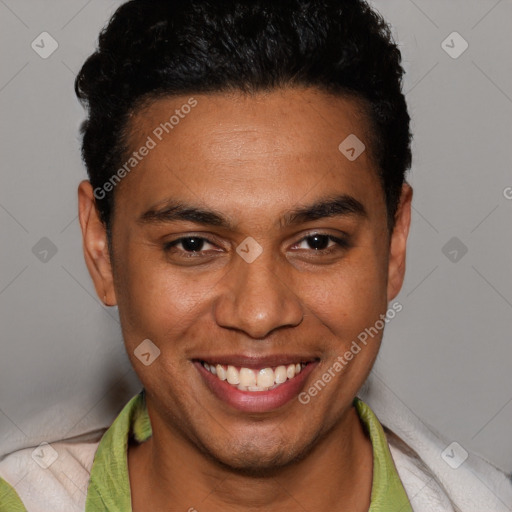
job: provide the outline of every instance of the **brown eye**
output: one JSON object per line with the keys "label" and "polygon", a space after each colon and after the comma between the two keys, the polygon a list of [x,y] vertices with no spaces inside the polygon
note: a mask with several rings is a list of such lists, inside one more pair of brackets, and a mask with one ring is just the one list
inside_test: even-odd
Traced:
{"label": "brown eye", "polygon": [[329,246],[330,238],[326,235],[317,234],[306,237],[305,240],[310,247],[315,250],[325,250]]}
{"label": "brown eye", "polygon": [[205,238],[196,236],[189,236],[187,237],[183,237],[167,243],[164,246],[164,252],[199,253],[205,249],[205,245],[209,245],[213,246],[214,245]]}
{"label": "brown eye", "polygon": [[348,248],[350,244],[349,244],[348,240],[323,233],[315,233],[305,237],[298,242],[298,245],[304,244],[306,246],[300,247],[302,249],[311,250],[317,253],[329,253],[341,249]]}

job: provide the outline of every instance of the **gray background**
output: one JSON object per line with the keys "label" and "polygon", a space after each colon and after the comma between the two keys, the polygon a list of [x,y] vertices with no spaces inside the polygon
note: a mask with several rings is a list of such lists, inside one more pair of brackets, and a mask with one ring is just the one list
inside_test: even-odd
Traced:
{"label": "gray background", "polygon": [[[413,122],[414,160],[409,180],[415,189],[413,221],[409,244],[407,278],[398,299],[404,310],[388,325],[375,371],[409,408],[447,438],[481,454],[505,470],[512,471],[512,386],[511,382],[512,274],[512,199],[511,145],[512,107],[512,0],[477,0],[380,0],[372,3],[390,22],[402,49],[407,76],[404,86]],[[78,128],[84,114],[73,93],[74,75],[94,47],[98,32],[120,2],[94,0],[28,1],[0,0],[2,64],[0,71],[1,155],[0,223],[1,231],[0,305],[2,328],[0,367],[0,455],[25,446],[80,435],[109,424],[128,398],[140,389],[124,353],[116,309],[104,307],[97,298],[83,260],[77,212],[76,187],[86,173],[80,160]],[[44,60],[30,46],[43,30],[49,32],[60,47]],[[455,30],[470,44],[467,50],[455,60],[440,45]],[[460,41],[447,39],[454,52],[461,48]]]}

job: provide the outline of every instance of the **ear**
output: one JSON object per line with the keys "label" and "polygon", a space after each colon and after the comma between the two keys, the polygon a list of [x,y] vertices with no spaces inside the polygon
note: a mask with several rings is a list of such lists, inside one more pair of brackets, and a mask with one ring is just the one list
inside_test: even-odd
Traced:
{"label": "ear", "polygon": [[395,217],[395,225],[390,239],[388,271],[387,298],[388,302],[395,298],[401,290],[405,274],[406,264],[406,246],[410,226],[413,189],[409,184],[404,183],[398,208]]}
{"label": "ear", "polygon": [[100,218],[95,206],[95,198],[93,193],[93,189],[89,181],[85,180],[80,183],[78,188],[79,220],[82,232],[83,246],[85,261],[95,286],[96,292],[101,301],[108,306],[116,305],[116,298],[114,289],[112,269],[107,239],[106,229]]}

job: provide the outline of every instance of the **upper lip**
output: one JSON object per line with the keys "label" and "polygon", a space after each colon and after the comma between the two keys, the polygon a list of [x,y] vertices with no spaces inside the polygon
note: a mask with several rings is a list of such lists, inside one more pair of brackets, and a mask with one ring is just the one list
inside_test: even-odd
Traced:
{"label": "upper lip", "polygon": [[269,367],[286,366],[290,364],[303,363],[309,363],[318,360],[316,357],[302,354],[280,354],[261,356],[242,355],[238,354],[230,355],[208,355],[195,357],[194,360],[208,363],[209,364],[219,364],[229,366],[242,367],[254,369]]}

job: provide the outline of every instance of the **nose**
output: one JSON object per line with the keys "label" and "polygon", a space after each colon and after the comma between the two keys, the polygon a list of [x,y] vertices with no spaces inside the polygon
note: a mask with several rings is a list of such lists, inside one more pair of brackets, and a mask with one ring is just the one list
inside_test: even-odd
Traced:
{"label": "nose", "polygon": [[304,312],[300,299],[293,291],[291,280],[287,277],[289,268],[280,272],[275,259],[264,251],[254,262],[248,263],[241,258],[234,262],[233,266],[224,278],[223,293],[218,297],[214,309],[214,313],[217,324],[222,327],[242,331],[252,338],[257,339],[265,338],[273,331],[281,327],[293,327],[299,325],[303,320]]}

